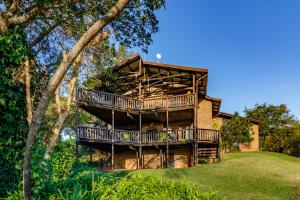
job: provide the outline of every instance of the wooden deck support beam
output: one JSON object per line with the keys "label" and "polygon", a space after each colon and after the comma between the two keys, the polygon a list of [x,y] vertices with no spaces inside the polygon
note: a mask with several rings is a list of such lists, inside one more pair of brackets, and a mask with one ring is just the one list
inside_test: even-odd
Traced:
{"label": "wooden deck support beam", "polygon": [[111,155],[111,168],[112,170],[115,169],[115,162],[114,162],[115,160],[114,156],[115,158],[115,145],[116,144],[112,143],[112,148],[111,152],[112,150]]}

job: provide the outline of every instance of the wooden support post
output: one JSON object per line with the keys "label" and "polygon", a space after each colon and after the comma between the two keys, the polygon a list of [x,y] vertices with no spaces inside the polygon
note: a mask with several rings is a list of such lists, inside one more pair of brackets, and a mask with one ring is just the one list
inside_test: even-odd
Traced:
{"label": "wooden support post", "polygon": [[[166,166],[168,169],[169,165],[169,136],[170,138],[169,133],[169,114],[168,107],[169,107],[168,103],[167,104],[166,113],[166,125],[167,135],[166,150],[167,155],[166,156]],[[168,102],[168,98],[167,96],[167,103]]]}
{"label": "wooden support post", "polygon": [[98,153],[98,157],[99,155],[98,162],[98,166],[100,170],[101,166],[101,150],[99,148]]}
{"label": "wooden support post", "polygon": [[79,158],[79,148],[78,141],[76,141],[76,158]]}
{"label": "wooden support post", "polygon": [[89,157],[90,155],[89,162],[91,166],[92,163],[92,151],[90,147],[89,148]]}
{"label": "wooden support post", "polygon": [[115,169],[115,165],[114,161],[115,157],[114,159],[115,155],[115,146],[113,141],[112,146],[111,159],[111,168],[112,170]]}
{"label": "wooden support post", "polygon": [[193,122],[194,135],[195,139],[194,137],[195,144],[194,145],[195,150],[194,151],[194,165],[198,164],[198,133],[198,121],[197,117],[198,113],[198,82],[199,80],[196,81],[196,78],[194,74],[193,77],[193,84],[194,102],[194,124]]}
{"label": "wooden support post", "polygon": [[114,139],[114,135],[115,131],[114,133],[115,125],[115,115],[114,108],[112,108],[112,126],[113,134],[112,139],[113,137],[112,142],[111,157],[111,169],[113,170],[115,167],[115,162],[114,164],[115,157],[114,159],[115,155],[115,150]]}
{"label": "wooden support post", "polygon": [[136,169],[139,169],[139,152],[140,151],[136,150],[136,160],[137,166],[136,164]]}
{"label": "wooden support post", "polygon": [[112,110],[112,130],[114,130],[115,126],[115,118],[114,107]]}
{"label": "wooden support post", "polygon": [[[142,169],[143,169],[143,165],[142,152],[142,115],[140,111],[139,114],[139,137],[140,135],[139,140],[139,168]],[[141,104],[142,94],[142,81],[139,77],[139,101]],[[139,65],[139,76],[143,75],[142,74],[142,62],[140,58]]]}
{"label": "wooden support post", "polygon": [[139,164],[140,164],[139,168],[142,169],[143,169],[143,165],[142,152],[142,116],[140,111],[139,116],[139,136],[140,134],[139,141]]}
{"label": "wooden support post", "polygon": [[163,168],[163,160],[162,149],[160,147],[159,151],[160,155],[160,167]]}

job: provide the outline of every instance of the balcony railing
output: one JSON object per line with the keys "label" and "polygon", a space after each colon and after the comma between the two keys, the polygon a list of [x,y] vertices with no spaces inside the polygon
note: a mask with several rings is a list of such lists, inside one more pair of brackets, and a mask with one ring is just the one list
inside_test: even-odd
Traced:
{"label": "balcony railing", "polygon": [[165,131],[156,131],[141,133],[141,135],[139,131],[131,131],[121,130],[113,129],[115,130],[109,129],[84,126],[78,127],[77,136],[80,140],[81,139],[97,140],[101,142],[112,142],[128,144],[146,144],[165,143],[169,142],[170,143],[181,143],[194,141],[205,142],[212,142],[217,143],[219,142],[220,132],[216,130],[204,129],[197,129],[196,131],[193,129],[181,129]]}
{"label": "balcony railing", "polygon": [[122,109],[127,109],[141,111],[154,110],[163,109],[167,109],[167,108],[171,109],[183,107],[189,107],[194,105],[195,98],[195,94],[187,94],[172,96],[153,98],[149,98],[141,100],[141,101],[137,99],[128,97],[122,95],[118,95],[104,92],[85,89],[81,88],[77,88],[76,93],[76,100],[83,102],[99,104],[108,107],[114,107]]}
{"label": "balcony railing", "polygon": [[128,109],[139,110],[140,108],[140,101],[136,99],[127,97],[126,96],[118,95],[113,94],[104,92],[91,90],[79,88],[77,88],[76,93],[76,99],[79,101],[104,105],[110,107],[115,107]]}

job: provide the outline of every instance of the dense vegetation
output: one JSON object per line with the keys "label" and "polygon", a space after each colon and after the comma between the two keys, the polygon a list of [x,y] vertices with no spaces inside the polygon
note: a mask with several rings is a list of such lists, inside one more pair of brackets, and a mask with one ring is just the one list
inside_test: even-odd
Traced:
{"label": "dense vegetation", "polygon": [[[52,157],[54,161],[52,177],[48,177],[51,181],[46,181],[44,186],[42,192],[34,194],[33,199],[52,199],[73,200],[96,199],[169,199],[179,200],[184,199],[216,200],[223,199],[216,193],[209,191],[202,190],[197,186],[184,181],[174,180],[162,180],[156,176],[127,174],[127,172],[120,172],[108,173],[100,172],[86,164],[68,158],[69,154],[62,154],[60,150],[67,151],[70,143],[68,143],[57,145],[56,151]],[[8,200],[23,198],[21,189],[11,193],[5,198]]]}
{"label": "dense vegetation", "polygon": [[15,29],[4,35],[0,35],[0,87],[0,112],[1,110],[0,119],[1,122],[0,133],[0,196],[6,192],[15,188],[15,186],[19,184],[22,167],[23,150],[25,146],[25,142],[24,138],[26,137],[28,129],[26,119],[26,115],[25,88],[13,77],[20,69],[21,64],[30,54],[27,48],[27,44],[25,40],[25,36],[20,29]]}
{"label": "dense vegetation", "polygon": [[261,150],[272,151],[282,153],[295,156],[300,156],[300,126],[299,122],[290,112],[290,111],[285,104],[278,105],[258,104],[253,108],[248,108],[244,110],[246,117],[259,121],[260,144]]}
{"label": "dense vegetation", "polygon": [[165,179],[176,180],[185,180],[191,183],[196,184],[205,190],[210,189],[217,192],[228,199],[241,200],[250,200],[254,199],[265,200],[291,200],[296,199],[295,196],[300,194],[299,179],[300,163],[300,159],[282,154],[269,152],[261,152],[257,153],[227,153],[221,162],[216,164],[202,165],[193,168],[181,169],[159,169],[136,171],[131,173],[137,174],[154,175]]}
{"label": "dense vegetation", "polygon": [[244,118],[240,117],[238,113],[235,113],[232,118],[233,119],[227,120],[225,121],[223,126],[221,128],[222,133],[221,135],[222,139],[222,143],[221,147],[223,148],[225,152],[228,152],[234,149],[234,147],[238,148],[239,147],[234,145],[237,144],[244,142],[251,142],[252,138],[251,139],[251,134],[248,134],[252,131],[250,126],[250,122],[249,118]]}

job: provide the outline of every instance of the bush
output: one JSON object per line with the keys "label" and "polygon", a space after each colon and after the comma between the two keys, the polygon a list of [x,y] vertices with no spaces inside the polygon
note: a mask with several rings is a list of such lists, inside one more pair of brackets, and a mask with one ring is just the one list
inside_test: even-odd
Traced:
{"label": "bush", "polygon": [[[153,176],[145,176],[141,175],[125,176],[127,173],[115,173],[111,174],[92,171],[85,171],[76,176],[57,183],[51,189],[49,188],[45,191],[43,191],[44,195],[41,199],[51,199],[72,200],[95,199],[137,199],[152,199],[163,200],[167,199],[182,200],[186,199],[212,200],[217,200],[224,199],[213,192],[204,192],[194,185],[179,181],[163,180]],[[8,197],[9,200],[16,199],[20,199],[21,195],[21,192],[15,192]],[[46,193],[47,197],[44,197]]]}
{"label": "bush", "polygon": [[106,176],[94,177],[88,185],[81,182],[75,182],[73,186],[67,187],[64,189],[58,189],[56,194],[51,197],[57,197],[60,199],[99,199],[156,199],[160,200],[171,199],[177,200],[186,199],[199,199],[206,200],[223,199],[215,193],[211,192],[204,192],[200,190],[196,186],[183,182],[166,180],[162,180],[156,177],[150,176],[146,176],[137,175],[133,176],[129,176],[121,178],[118,178]]}
{"label": "bush", "polygon": [[1,124],[0,129],[0,198],[5,195],[6,192],[11,191],[18,185],[21,179],[22,165],[22,161],[27,133],[26,108],[25,95],[25,88],[14,80],[14,75],[19,70],[21,65],[30,53],[28,51],[25,36],[21,29],[15,29],[3,35],[0,35],[0,108],[1,112],[0,117]]}
{"label": "bush", "polygon": [[70,139],[68,140],[63,142],[59,142],[55,147],[53,152],[51,153],[52,173],[52,177],[54,181],[61,179],[67,178],[70,174],[74,163],[75,163],[76,157],[74,153],[75,149],[74,148],[74,141]]}

